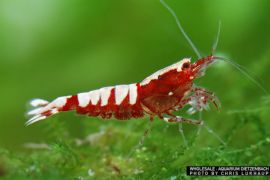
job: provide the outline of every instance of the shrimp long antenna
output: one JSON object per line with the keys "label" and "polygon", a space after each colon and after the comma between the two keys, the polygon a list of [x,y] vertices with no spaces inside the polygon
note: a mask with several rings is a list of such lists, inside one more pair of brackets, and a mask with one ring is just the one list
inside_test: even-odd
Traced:
{"label": "shrimp long antenna", "polygon": [[216,37],[212,48],[212,56],[216,50],[219,40],[221,28],[221,22],[219,19],[218,29]]}
{"label": "shrimp long antenna", "polygon": [[215,59],[222,60],[230,64],[240,71],[243,75],[244,75],[252,82],[258,87],[267,95],[269,95],[269,92],[264,88],[262,84],[255,80],[250,74],[248,70],[240,65],[229,59],[222,57],[215,57]]}
{"label": "shrimp long antenna", "polygon": [[176,14],[169,5],[162,0],[160,0],[161,3],[172,15],[174,17],[178,27],[181,32],[192,48],[200,60],[200,58],[202,58],[201,54],[200,53],[190,38],[185,31],[181,24],[179,19]]}
{"label": "shrimp long antenna", "polygon": [[[236,68],[238,70],[244,75],[258,87],[267,95],[269,95],[269,93],[262,85],[262,84],[257,81],[252,77],[250,72],[244,67],[229,59],[222,57],[214,57],[217,59],[222,60],[230,64]],[[216,38],[212,48],[212,56],[215,51],[217,47],[219,40],[221,28],[221,21],[219,21],[219,24]]]}

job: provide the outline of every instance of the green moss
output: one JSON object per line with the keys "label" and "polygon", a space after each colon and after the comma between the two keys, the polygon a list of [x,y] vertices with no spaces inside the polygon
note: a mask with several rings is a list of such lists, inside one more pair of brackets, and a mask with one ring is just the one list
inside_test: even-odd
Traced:
{"label": "green moss", "polygon": [[[117,126],[108,125],[103,127],[98,131],[89,135],[84,139],[77,139],[71,136],[66,135],[68,131],[62,121],[55,120],[52,124],[46,123],[49,127],[48,134],[54,131],[55,135],[53,139],[40,149],[28,149],[22,152],[12,152],[1,148],[0,175],[5,178],[10,179],[14,178],[29,179],[52,179],[59,178],[82,179],[115,179],[119,178],[132,179],[186,179],[185,171],[185,167],[189,165],[264,165],[268,164],[270,159],[268,151],[270,147],[270,141],[269,126],[263,123],[263,115],[265,108],[261,108],[261,111],[246,110],[236,111],[230,114],[241,121],[234,124],[232,128],[226,132],[223,138],[227,142],[227,146],[215,144],[218,142],[205,145],[200,143],[200,136],[207,138],[212,135],[204,131],[197,137],[191,136],[187,141],[193,141],[187,149],[183,144],[180,134],[178,138],[174,133],[169,133],[165,131],[177,131],[174,124],[163,131],[156,130],[161,124],[156,121],[150,135],[142,146],[136,146],[143,133],[144,122],[135,122],[133,127],[128,127],[134,130],[138,128],[142,131],[129,131],[126,127],[121,125]],[[249,136],[254,137],[248,140],[253,143],[238,144],[239,141],[245,141],[238,133],[248,129],[250,133]],[[267,107],[269,104],[264,104],[260,107]],[[85,132],[88,128],[86,123]],[[61,127],[59,131],[59,124]]]}

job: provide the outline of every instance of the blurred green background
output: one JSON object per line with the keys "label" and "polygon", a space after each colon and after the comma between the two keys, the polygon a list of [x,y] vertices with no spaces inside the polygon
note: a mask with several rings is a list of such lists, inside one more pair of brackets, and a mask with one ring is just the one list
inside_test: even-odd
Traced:
{"label": "blurred green background", "polygon": [[[58,128],[47,132],[46,127],[54,121],[61,121],[67,128],[69,134],[75,138],[82,138],[100,128],[108,126],[129,129],[137,126],[136,133],[143,134],[147,124],[147,117],[140,121],[106,121],[78,116],[73,113],[64,113],[29,127],[23,126],[26,120],[27,102],[33,98],[40,98],[51,100],[59,96],[80,93],[105,86],[138,82],[157,70],[169,65],[185,57],[191,57],[196,60],[196,55],[179,31],[171,14],[156,0],[90,0],[0,0],[0,80],[1,84],[0,93],[0,147],[15,151],[24,150],[23,144],[27,142],[48,142],[50,134]],[[249,69],[254,75],[258,77],[265,88],[269,90],[270,43],[270,2],[266,0],[165,0],[174,9],[186,31],[203,55],[209,55],[216,35],[219,19],[222,23],[220,39],[216,54],[228,57]],[[262,98],[265,94],[238,71],[224,63],[217,63],[207,70],[206,76],[196,81],[197,84],[215,92],[220,99],[222,104],[221,113],[213,109],[203,114],[204,119],[222,138],[231,133],[231,129],[241,121],[232,111],[261,108],[267,108],[270,104],[262,105]],[[260,134],[261,131],[249,125],[240,129],[232,138],[229,143],[229,147],[245,147],[269,135],[269,114],[267,110],[261,113],[260,120],[264,128],[265,134]],[[169,132],[164,132],[165,123],[156,120],[152,134],[166,138],[176,138],[176,142],[183,143],[176,126],[171,127]],[[211,134],[204,132],[199,138],[198,143],[200,147],[219,143]],[[188,137],[195,134],[196,128],[189,125],[184,125]],[[185,112],[181,112],[182,116],[187,116]],[[151,139],[151,134],[148,140],[151,145]],[[124,138],[120,136],[118,141]]]}

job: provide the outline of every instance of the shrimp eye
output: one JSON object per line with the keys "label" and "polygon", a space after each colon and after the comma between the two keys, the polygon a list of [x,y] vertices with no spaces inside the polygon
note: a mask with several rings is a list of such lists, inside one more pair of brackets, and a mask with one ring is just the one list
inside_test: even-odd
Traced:
{"label": "shrimp eye", "polygon": [[190,68],[190,64],[191,63],[187,62],[183,64],[182,67],[183,70],[186,69]]}

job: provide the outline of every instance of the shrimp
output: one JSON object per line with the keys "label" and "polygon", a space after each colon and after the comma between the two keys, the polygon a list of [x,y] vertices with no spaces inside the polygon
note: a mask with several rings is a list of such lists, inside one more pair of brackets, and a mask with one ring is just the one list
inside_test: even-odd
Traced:
{"label": "shrimp", "polygon": [[[208,56],[198,60],[193,64],[189,58],[185,58],[176,63],[162,69],[154,73],[140,82],[127,85],[120,85],[105,87],[95,90],[74,95],[58,97],[51,102],[40,99],[36,99],[31,102],[31,106],[38,107],[27,114],[34,116],[25,124],[29,125],[61,112],[74,110],[79,114],[106,119],[114,118],[120,120],[125,120],[133,118],[141,118],[146,115],[147,115],[152,119],[156,116],[168,122],[184,122],[194,124],[200,124],[200,121],[194,121],[173,115],[172,112],[180,110],[187,105],[191,106],[190,112],[192,113],[206,109],[208,102],[211,101],[218,109],[220,103],[214,93],[202,88],[193,86],[193,81],[197,78],[203,76],[205,69],[218,58],[214,56]],[[164,115],[171,117],[169,119],[164,117]]]}
{"label": "shrimp", "polygon": [[[50,102],[42,99],[34,99],[30,104],[35,108],[27,113],[32,117],[25,123],[28,125],[38,122],[61,112],[70,111],[75,111],[80,114],[92,117],[98,117],[104,119],[129,120],[133,118],[137,119],[146,116],[150,118],[151,123],[155,117],[169,123],[185,123],[197,125],[204,125],[208,131],[218,138],[224,144],[226,143],[208,127],[204,123],[201,119],[197,120],[174,115],[173,113],[180,110],[186,106],[190,106],[187,112],[191,114],[209,109],[209,103],[212,103],[218,111],[221,108],[219,98],[212,92],[204,88],[195,85],[193,81],[205,75],[206,69],[219,59],[227,62],[242,70],[238,65],[226,58],[214,56],[213,53],[216,48],[220,31],[220,24],[217,38],[210,55],[203,57],[201,55],[191,40],[185,32],[173,10],[162,0],[160,0],[164,7],[173,15],[180,30],[199,58],[193,64],[190,58],[184,58],[173,64],[157,71],[140,82],[133,83],[128,85],[118,85],[101,88],[87,92],[79,93],[75,95],[71,95],[59,97]],[[181,125],[179,130],[183,137],[186,145],[186,142]],[[252,77],[248,76],[252,81]]]}
{"label": "shrimp", "polygon": [[[120,85],[105,87],[87,92],[71,95],[59,97],[50,102],[42,99],[35,99],[30,102],[30,105],[35,108],[27,113],[32,116],[26,123],[27,126],[45,119],[61,112],[70,111],[75,111],[79,114],[94,117],[99,117],[103,119],[109,119],[128,120],[132,118],[141,118],[147,115],[150,119],[150,123],[156,117],[169,123],[175,122],[182,123],[186,123],[198,125],[203,125],[203,121],[190,119],[174,115],[173,112],[178,111],[186,106],[191,106],[188,112],[192,114],[198,111],[208,109],[208,102],[212,102],[218,110],[220,107],[220,103],[215,94],[203,88],[195,86],[193,82],[196,79],[204,75],[206,68],[218,59],[217,57],[210,55],[211,56],[201,57],[201,56],[196,48],[181,26],[181,25],[176,16],[169,6],[161,0],[161,3],[173,14],[180,29],[198,56],[199,59],[196,62],[192,63],[190,58],[184,58],[178,62],[162,69],[157,71],[140,82],[134,83],[127,85]],[[185,144],[187,144],[183,133],[182,126],[178,128],[183,137]],[[149,128],[145,132],[145,136],[149,133]]]}

